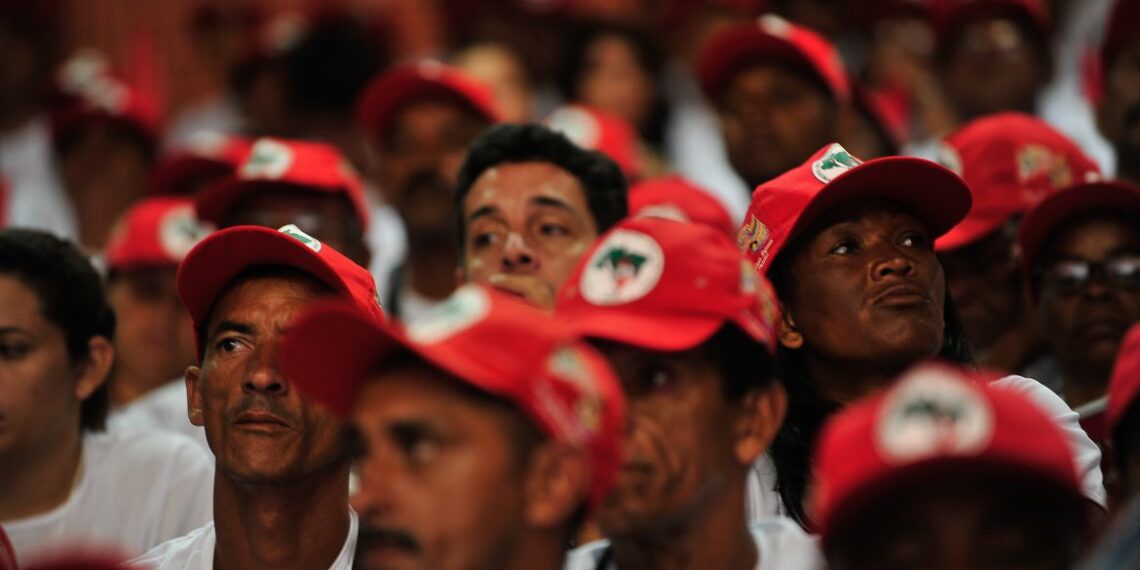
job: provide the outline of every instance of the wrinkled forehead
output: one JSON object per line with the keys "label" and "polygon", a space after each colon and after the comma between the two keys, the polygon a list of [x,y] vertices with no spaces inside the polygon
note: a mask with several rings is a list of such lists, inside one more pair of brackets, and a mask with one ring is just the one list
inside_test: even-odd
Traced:
{"label": "wrinkled forehead", "polygon": [[206,330],[211,331],[220,321],[239,319],[244,321],[255,320],[288,321],[316,299],[335,294],[335,290],[311,275],[297,269],[285,266],[265,265],[248,268],[229,281],[216,297],[206,319]]}

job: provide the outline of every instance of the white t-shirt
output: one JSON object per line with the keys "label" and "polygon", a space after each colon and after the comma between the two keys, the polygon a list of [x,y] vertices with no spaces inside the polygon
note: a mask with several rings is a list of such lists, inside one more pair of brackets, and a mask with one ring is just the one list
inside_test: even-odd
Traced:
{"label": "white t-shirt", "polygon": [[9,184],[8,226],[40,229],[68,239],[75,239],[78,235],[78,223],[71,203],[64,190],[57,174],[49,124],[45,117],[38,117],[11,132],[0,135],[0,171]]}
{"label": "white t-shirt", "polygon": [[182,434],[199,444],[205,452],[210,452],[203,428],[189,423],[186,390],[184,380],[180,378],[153,390],[125,406],[113,410],[108,418],[108,429],[114,431],[144,431],[163,430]]}
{"label": "white t-shirt", "polygon": [[[162,570],[211,570],[214,565],[214,557],[216,538],[214,523],[210,522],[186,535],[164,543],[129,562],[130,566],[141,569]],[[329,568],[333,570],[352,570],[358,532],[358,519],[356,513],[350,509],[350,525],[347,537],[338,555]]]}
{"label": "white t-shirt", "polygon": [[[756,543],[759,559],[756,570],[822,570],[825,565],[816,537],[807,534],[791,519],[780,517],[761,519],[750,525],[750,530]],[[597,567],[609,545],[608,540],[598,540],[571,551],[567,555],[564,570],[617,570],[615,565],[612,561],[603,569]]]}
{"label": "white t-shirt", "polygon": [[[993,385],[1008,388],[1021,393],[1039,405],[1046,414],[1053,419],[1069,441],[1082,483],[1082,491],[1085,497],[1102,507],[1106,507],[1106,492],[1103,482],[1103,475],[1100,467],[1101,453],[1099,448],[1080,426],[1080,417],[1057,394],[1036,380],[1016,375],[1010,375],[994,381]],[[768,454],[764,454],[754,464],[748,475],[748,492],[746,503],[750,521],[786,514],[781,497],[775,492],[776,474],[774,465]]]}
{"label": "white t-shirt", "polygon": [[183,534],[212,519],[213,458],[191,441],[179,435],[165,432],[143,433],[89,433],[84,436],[79,480],[65,503],[49,512],[23,519],[0,522],[11,541],[22,566],[42,555],[52,553],[61,546],[72,548],[110,549],[128,555],[144,552],[165,541]]}

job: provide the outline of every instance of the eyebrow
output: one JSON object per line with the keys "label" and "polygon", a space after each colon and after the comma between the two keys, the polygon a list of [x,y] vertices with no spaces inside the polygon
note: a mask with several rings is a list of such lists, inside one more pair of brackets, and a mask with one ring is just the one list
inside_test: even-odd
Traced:
{"label": "eyebrow", "polygon": [[497,207],[492,204],[479,207],[467,217],[467,222],[472,222],[480,218],[489,216],[493,214],[497,211]]}
{"label": "eyebrow", "polygon": [[539,195],[530,200],[530,203],[536,205],[546,207],[552,207],[568,211],[569,212],[574,212],[570,205],[563,201],[553,197]]}
{"label": "eyebrow", "polygon": [[0,327],[0,334],[20,333],[24,333],[28,332],[19,327],[10,326],[8,327]]}
{"label": "eyebrow", "polygon": [[211,338],[223,332],[235,332],[243,334],[253,334],[257,331],[252,325],[230,321],[220,321],[213,329],[210,333]]}

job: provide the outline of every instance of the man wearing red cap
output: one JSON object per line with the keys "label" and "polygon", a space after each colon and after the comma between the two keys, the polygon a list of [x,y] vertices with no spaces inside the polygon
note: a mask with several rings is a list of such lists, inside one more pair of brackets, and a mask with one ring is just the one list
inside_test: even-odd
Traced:
{"label": "man wearing red cap", "polygon": [[383,320],[374,283],[367,271],[327,245],[291,225],[278,230],[242,225],[217,232],[198,244],[181,263],[178,280],[179,293],[194,323],[199,363],[185,372],[190,422],[205,428],[207,440],[216,460],[213,522],[177,539],[166,542],[134,561],[140,566],[164,569],[190,569],[210,566],[241,568],[351,568],[356,536],[356,517],[347,504],[350,457],[340,437],[341,425],[331,413],[300,397],[279,365],[281,338],[299,313],[320,298],[341,298],[367,319]]}
{"label": "man wearing red cap", "polygon": [[772,15],[766,15],[755,21],[728,27],[710,38],[699,55],[697,68],[702,90],[719,115],[728,161],[750,189],[796,166],[822,145],[841,136],[839,127],[848,108],[851,91],[842,62],[834,46],[819,34]]}
{"label": "man wearing red cap", "polygon": [[[1020,372],[1042,352],[1030,305],[1023,292],[1023,282],[1016,253],[1016,229],[1021,217],[1038,202],[1059,189],[1098,176],[1098,166],[1070,140],[1039,119],[1017,113],[998,113],[972,121],[945,139],[940,162],[961,175],[973,191],[973,205],[966,218],[935,243],[935,249],[946,272],[949,290],[957,306],[967,338],[976,350],[979,363],[989,368],[1011,372]],[[1055,389],[1059,388],[1051,378],[1034,377]]]}
{"label": "man wearing red cap", "polygon": [[194,363],[193,327],[189,316],[178,297],[176,279],[178,266],[185,256],[210,230],[195,219],[193,203],[187,198],[153,197],[139,202],[126,212],[113,230],[104,258],[108,271],[107,283],[108,297],[116,315],[115,362],[109,384],[112,411],[109,422],[112,427],[143,429],[158,428],[181,432],[205,445],[205,439],[201,429],[186,420],[186,392],[182,376],[186,368]]}
{"label": "man wearing red cap", "polygon": [[[1023,267],[1030,280],[1030,292],[1035,302],[1040,330],[1051,350],[1054,360],[1038,364],[1059,372],[1063,397],[1075,408],[1092,404],[1086,416],[1102,411],[1114,359],[1126,330],[1140,319],[1140,188],[1122,181],[1102,181],[1074,185],[1046,199],[1025,216],[1019,236]],[[1107,434],[1095,434],[1101,440]]]}
{"label": "man wearing red cap", "polygon": [[746,505],[750,470],[772,441],[784,417],[787,395],[775,375],[774,356],[778,307],[770,286],[744,259],[727,236],[712,227],[656,218],[632,218],[617,225],[585,256],[559,294],[556,315],[599,348],[615,368],[631,406],[625,438],[625,458],[616,488],[597,515],[597,524],[608,541],[589,544],[570,554],[567,567],[572,570],[747,568],[764,570],[823,568],[816,544],[788,518],[762,519],[751,527]]}
{"label": "man wearing red cap", "polygon": [[197,216],[222,228],[238,225],[253,225],[274,228],[293,223],[305,232],[330,245],[358,264],[367,268],[371,254],[363,239],[369,224],[369,213],[359,175],[335,147],[322,143],[294,140],[263,138],[255,141],[234,175],[221,180],[203,190],[196,198]]}
{"label": "man wearing red cap", "polygon": [[1140,415],[1137,403],[1140,399],[1140,324],[1132,326],[1120,345],[1109,386],[1106,417],[1107,431],[1112,443],[1112,449],[1119,478],[1113,502],[1115,507],[1123,507],[1140,494]]}
{"label": "man wearing red cap", "polygon": [[1097,109],[1097,121],[1099,129],[1112,145],[1116,155],[1116,177],[1140,184],[1140,62],[1140,40],[1135,33],[1140,21],[1140,0],[1117,0],[1110,16],[1101,53],[1102,89],[1102,98]]}
{"label": "man wearing red cap", "polygon": [[386,308],[397,317],[411,319],[448,295],[455,287],[455,272],[460,256],[454,240],[452,203],[459,168],[468,147],[485,128],[499,121],[500,115],[489,89],[452,67],[433,61],[394,66],[376,77],[362,94],[357,105],[358,121],[376,145],[380,166],[378,180],[388,202],[394,206],[402,219],[407,233],[408,251],[404,264],[394,275]]}
{"label": "man wearing red cap", "polygon": [[555,294],[583,255],[599,235],[625,216],[628,210],[626,181],[615,163],[600,152],[583,150],[560,134],[540,125],[500,125],[487,130],[473,143],[459,175],[455,199],[462,256],[459,269],[460,280],[488,284],[522,298],[537,307],[553,308]]}
{"label": "man wearing red cap", "polygon": [[515,299],[474,284],[461,287],[448,300],[404,327],[376,323],[342,307],[330,306],[307,313],[285,339],[283,365],[302,391],[353,422],[353,438],[360,451],[360,490],[351,502],[361,518],[357,568],[380,568],[551,570],[562,568],[565,544],[608,493],[619,468],[620,433],[624,424],[624,400],[617,382],[604,359],[572,336],[562,323]]}
{"label": "man wearing red cap", "polygon": [[849,570],[896,568],[1003,570],[1059,570],[1073,568],[1082,553],[1090,526],[1083,509],[1077,471],[1065,439],[1054,423],[1021,393],[997,386],[960,369],[928,363],[907,372],[883,394],[853,404],[830,421],[824,429],[816,453],[816,484],[812,505],[830,568]]}

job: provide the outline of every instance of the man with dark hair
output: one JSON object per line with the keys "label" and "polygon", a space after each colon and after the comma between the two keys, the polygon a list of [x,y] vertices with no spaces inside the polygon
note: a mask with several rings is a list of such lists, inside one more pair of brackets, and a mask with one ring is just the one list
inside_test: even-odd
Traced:
{"label": "man with dark hair", "polygon": [[404,326],[375,324],[340,306],[313,311],[298,321],[283,343],[283,367],[298,382],[298,388],[351,420],[360,460],[360,489],[352,503],[362,520],[357,568],[553,570],[562,568],[565,545],[585,517],[599,505],[618,474],[624,402],[617,382],[602,356],[573,338],[563,324],[527,304],[479,285],[467,284],[430,312]]}
{"label": "man with dark hair", "polygon": [[213,473],[206,454],[192,442],[176,434],[102,432],[109,402],[105,383],[114,355],[115,320],[100,279],[88,260],[72,245],[48,234],[24,230],[0,231],[0,418],[0,523],[11,540],[22,565],[64,547],[82,546],[132,553],[141,552],[200,525],[209,518],[208,494]]}
{"label": "man with dark hair", "polygon": [[579,148],[562,135],[540,125],[501,125],[487,130],[474,142],[460,171],[455,196],[459,238],[463,254],[459,264],[460,281],[485,282],[543,308],[553,308],[555,293],[596,237],[628,214],[627,184],[618,166],[603,154]]}
{"label": "man with dark hair", "polygon": [[351,569],[356,537],[356,517],[347,504],[350,458],[340,438],[341,425],[329,412],[300,397],[279,367],[281,337],[299,313],[320,298],[341,298],[368,319],[383,320],[374,283],[368,272],[332,248],[291,225],[277,230],[252,226],[238,226],[217,232],[197,245],[182,262],[177,288],[195,326],[199,365],[188,368],[185,378],[190,422],[205,428],[207,441],[216,459],[213,521],[184,536],[168,541],[135,560],[135,564],[162,569],[196,569],[213,564],[220,568]]}
{"label": "man with dark hair", "polygon": [[634,218],[619,223],[586,255],[559,294],[556,315],[600,349],[617,372],[631,407],[624,442],[624,461],[617,485],[595,519],[608,542],[590,543],[569,555],[568,570],[748,568],[794,570],[823,568],[815,543],[789,518],[767,518],[753,524],[747,506],[750,471],[773,440],[783,420],[788,397],[777,379],[774,356],[778,307],[770,286],[736,249],[730,238],[713,227],[656,218]]}

